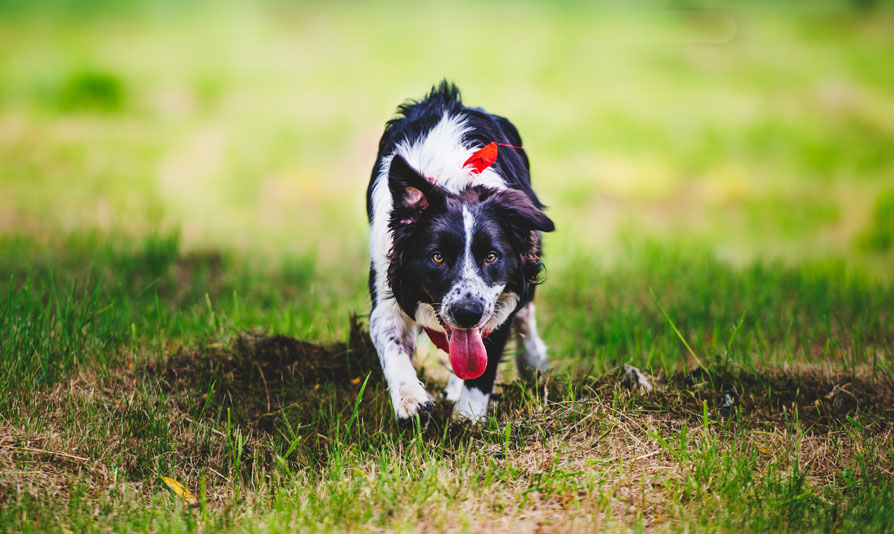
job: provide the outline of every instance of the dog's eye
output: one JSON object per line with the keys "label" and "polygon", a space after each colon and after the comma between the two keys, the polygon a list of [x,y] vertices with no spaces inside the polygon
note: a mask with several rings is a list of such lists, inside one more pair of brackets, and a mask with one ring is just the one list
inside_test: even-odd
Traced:
{"label": "dog's eye", "polygon": [[431,257],[432,261],[438,264],[439,264],[443,263],[444,259],[443,254],[440,252],[434,252]]}
{"label": "dog's eye", "polygon": [[494,263],[498,258],[499,257],[496,252],[490,251],[485,258],[486,263]]}

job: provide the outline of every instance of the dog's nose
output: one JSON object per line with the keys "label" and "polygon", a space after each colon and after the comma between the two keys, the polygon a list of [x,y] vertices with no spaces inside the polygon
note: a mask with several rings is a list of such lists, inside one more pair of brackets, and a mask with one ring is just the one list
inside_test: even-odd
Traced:
{"label": "dog's nose", "polygon": [[463,328],[470,328],[476,325],[480,320],[483,314],[483,307],[478,304],[470,304],[468,305],[457,308],[453,313],[454,320]]}

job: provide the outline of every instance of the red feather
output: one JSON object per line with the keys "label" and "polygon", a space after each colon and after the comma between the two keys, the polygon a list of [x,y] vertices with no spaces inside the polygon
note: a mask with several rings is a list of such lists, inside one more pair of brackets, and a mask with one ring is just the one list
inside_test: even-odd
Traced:
{"label": "red feather", "polygon": [[469,167],[472,174],[479,174],[494,163],[496,161],[498,153],[498,148],[496,143],[492,142],[473,154],[466,161],[463,166],[464,168]]}

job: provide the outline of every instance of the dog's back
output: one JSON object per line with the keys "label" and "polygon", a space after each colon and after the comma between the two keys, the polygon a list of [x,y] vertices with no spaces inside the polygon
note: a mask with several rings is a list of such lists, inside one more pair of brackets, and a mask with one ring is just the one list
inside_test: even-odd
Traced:
{"label": "dog's back", "polygon": [[[468,108],[461,103],[459,91],[455,85],[443,81],[433,88],[429,94],[421,100],[407,102],[397,107],[397,116],[387,122],[379,144],[379,148],[367,191],[367,214],[371,223],[373,214],[372,203],[374,186],[385,170],[383,166],[401,143],[425,138],[441,121],[462,118],[465,125],[464,130],[452,132],[452,138],[445,139],[450,143],[465,147],[486,145],[491,142],[497,142],[509,147],[523,147],[522,140],[515,126],[506,118],[488,113],[480,108]],[[529,161],[524,149],[510,149],[501,152],[500,156],[494,164],[506,187],[524,191],[539,209],[543,207],[532,188],[529,170]]]}

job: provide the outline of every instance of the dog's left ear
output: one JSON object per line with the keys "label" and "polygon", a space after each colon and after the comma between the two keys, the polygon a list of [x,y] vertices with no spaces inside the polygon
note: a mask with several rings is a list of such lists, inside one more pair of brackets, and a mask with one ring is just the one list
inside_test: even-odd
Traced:
{"label": "dog's left ear", "polygon": [[484,209],[491,210],[506,230],[512,233],[521,261],[522,277],[520,283],[520,294],[526,296],[531,288],[539,283],[538,276],[542,269],[542,264],[540,260],[540,247],[541,237],[538,231],[547,232],[554,231],[555,226],[552,220],[540,209],[531,200],[524,192],[512,189],[504,189],[495,192],[484,200]]}
{"label": "dog's left ear", "polygon": [[392,195],[393,203],[392,220],[404,225],[415,223],[421,218],[422,214],[433,207],[443,204],[445,200],[445,193],[414,170],[401,155],[395,154],[392,159],[388,177],[389,188]]}
{"label": "dog's left ear", "polygon": [[543,211],[536,207],[529,197],[523,191],[512,189],[503,189],[492,194],[486,201],[489,208],[497,211],[500,219],[506,221],[519,236],[524,236],[533,231],[551,232],[555,230],[555,226],[553,222]]}
{"label": "dog's left ear", "polygon": [[507,231],[511,233],[521,264],[522,277],[519,281],[519,294],[525,299],[533,287],[540,283],[539,278],[543,265],[540,260],[540,232],[551,232],[556,229],[556,225],[541,209],[537,207],[525,193],[516,189],[502,189],[495,192],[484,200],[483,208],[489,210],[493,213]]}

